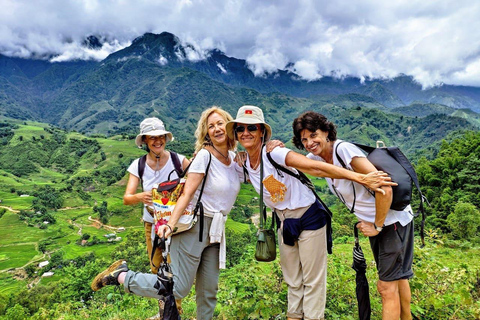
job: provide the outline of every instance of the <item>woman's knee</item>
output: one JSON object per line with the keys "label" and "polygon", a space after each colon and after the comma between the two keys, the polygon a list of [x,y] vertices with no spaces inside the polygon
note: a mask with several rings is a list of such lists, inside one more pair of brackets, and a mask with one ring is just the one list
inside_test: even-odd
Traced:
{"label": "woman's knee", "polygon": [[398,282],[396,281],[391,281],[387,282],[387,281],[378,280],[377,285],[377,289],[380,294],[383,298],[387,298],[398,297],[399,293],[398,286]]}

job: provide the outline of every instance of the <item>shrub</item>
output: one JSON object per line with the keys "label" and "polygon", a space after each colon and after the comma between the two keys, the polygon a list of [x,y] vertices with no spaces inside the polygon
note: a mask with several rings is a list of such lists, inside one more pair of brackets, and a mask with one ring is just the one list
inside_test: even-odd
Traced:
{"label": "shrub", "polygon": [[449,227],[452,231],[452,235],[457,239],[472,240],[477,239],[478,235],[478,230],[480,226],[480,213],[474,205],[469,203],[458,202],[455,206],[454,212],[447,216],[447,220]]}

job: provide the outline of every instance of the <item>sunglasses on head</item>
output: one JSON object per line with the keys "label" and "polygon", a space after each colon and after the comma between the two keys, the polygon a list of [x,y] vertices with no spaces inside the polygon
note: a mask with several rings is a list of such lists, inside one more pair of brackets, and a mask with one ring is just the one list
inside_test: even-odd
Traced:
{"label": "sunglasses on head", "polygon": [[259,129],[256,124],[252,124],[245,126],[241,125],[236,127],[235,130],[236,133],[243,133],[245,130],[246,128],[249,132],[253,132],[258,130]]}

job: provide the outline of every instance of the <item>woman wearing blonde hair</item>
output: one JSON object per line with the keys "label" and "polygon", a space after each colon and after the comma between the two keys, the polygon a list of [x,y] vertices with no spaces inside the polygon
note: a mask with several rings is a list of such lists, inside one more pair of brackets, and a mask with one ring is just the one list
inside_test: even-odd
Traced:
{"label": "woman wearing blonde hair", "polygon": [[[174,277],[174,294],[178,307],[182,298],[188,295],[195,280],[196,287],[197,319],[202,320],[212,319],[215,308],[219,274],[220,269],[225,267],[225,222],[240,189],[241,175],[234,161],[235,140],[227,136],[225,126],[227,122],[233,120],[230,114],[218,107],[212,107],[203,112],[197,126],[196,134],[196,155],[190,167],[182,196],[178,200],[168,224],[159,227],[158,232],[160,236],[171,236],[177,222],[184,211],[188,206],[196,203],[199,194],[202,181],[207,175],[201,200],[203,204],[205,215],[203,223],[198,223],[190,230],[174,235],[171,246],[171,266]],[[119,260],[97,276],[92,283],[92,288],[95,292],[106,285],[124,285],[125,291],[142,296],[158,298],[158,290],[153,287],[158,277],[152,274],[136,273],[129,270],[125,261]],[[202,241],[199,241],[199,236],[203,232]],[[207,174],[206,169],[210,161],[210,166]]]}

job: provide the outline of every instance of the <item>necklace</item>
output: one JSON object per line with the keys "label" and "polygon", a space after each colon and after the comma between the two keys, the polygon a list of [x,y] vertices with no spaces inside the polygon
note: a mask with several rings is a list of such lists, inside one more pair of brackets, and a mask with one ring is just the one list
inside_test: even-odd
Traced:
{"label": "necklace", "polygon": [[[256,162],[256,164],[251,168],[255,170],[257,169],[259,165],[261,160],[261,155],[262,157],[261,153],[260,153]],[[253,164],[252,162],[249,163]]]}
{"label": "necklace", "polygon": [[219,153],[224,159],[228,161],[229,159],[228,154],[228,150],[227,152],[227,156],[223,154],[222,154],[213,144],[211,145],[213,149]]}
{"label": "necklace", "polygon": [[155,164],[154,177],[157,177],[160,173],[161,168],[160,168],[161,152],[160,154],[154,153],[156,152],[150,151],[155,154]]}

